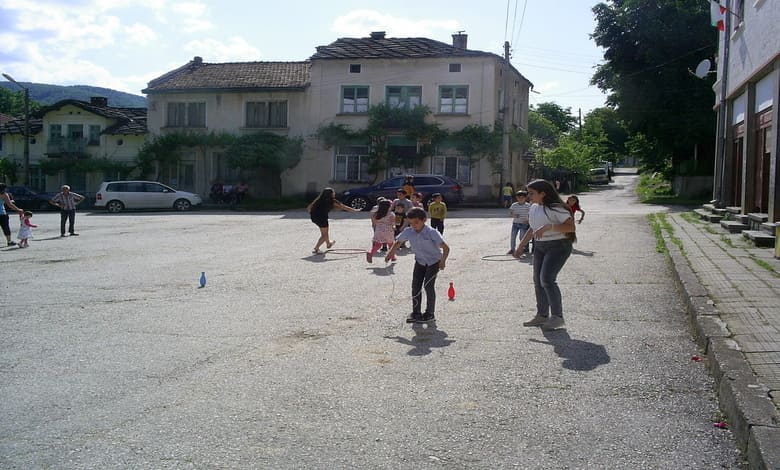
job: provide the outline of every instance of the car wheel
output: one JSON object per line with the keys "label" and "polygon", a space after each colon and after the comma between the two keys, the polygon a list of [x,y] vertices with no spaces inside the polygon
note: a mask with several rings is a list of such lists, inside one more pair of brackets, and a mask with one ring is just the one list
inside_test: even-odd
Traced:
{"label": "car wheel", "polygon": [[106,210],[111,213],[116,213],[120,212],[124,209],[124,205],[122,202],[115,200],[111,200],[113,201],[109,201],[106,205]]}
{"label": "car wheel", "polygon": [[353,208],[359,210],[364,211],[369,208],[370,201],[366,198],[362,196],[357,196],[349,200],[348,205]]}
{"label": "car wheel", "polygon": [[191,204],[188,200],[184,199],[179,199],[174,202],[174,209],[178,211],[187,211],[191,209]]}

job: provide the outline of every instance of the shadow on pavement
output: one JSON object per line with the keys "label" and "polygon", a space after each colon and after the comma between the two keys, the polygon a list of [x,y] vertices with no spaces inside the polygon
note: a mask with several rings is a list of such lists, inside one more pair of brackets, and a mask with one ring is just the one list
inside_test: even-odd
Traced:
{"label": "shadow on pavement", "polygon": [[448,338],[448,334],[444,331],[439,329],[433,324],[428,324],[427,329],[421,324],[412,324],[412,328],[416,335],[410,339],[399,336],[389,337],[391,336],[385,336],[386,339],[391,339],[408,346],[413,347],[406,354],[410,356],[423,356],[431,353],[433,348],[440,348],[448,346],[456,341]]}
{"label": "shadow on pavement", "polygon": [[544,341],[533,338],[528,340],[539,343],[552,345],[556,354],[564,360],[562,365],[565,369],[581,371],[595,370],[598,366],[606,364],[610,362],[610,358],[604,346],[580,340],[572,339],[565,329],[550,331],[541,331],[548,341]]}

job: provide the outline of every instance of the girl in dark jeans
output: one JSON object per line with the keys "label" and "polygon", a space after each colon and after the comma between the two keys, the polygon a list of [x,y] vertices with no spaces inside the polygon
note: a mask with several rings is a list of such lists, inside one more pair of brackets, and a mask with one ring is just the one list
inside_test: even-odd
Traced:
{"label": "girl in dark jeans", "polygon": [[551,183],[544,180],[535,180],[527,184],[528,196],[532,203],[529,213],[529,228],[516,250],[514,256],[519,257],[527,243],[534,237],[533,266],[533,279],[537,304],[537,315],[529,321],[523,323],[524,326],[541,326],[543,330],[553,330],[565,327],[563,316],[562,297],[557,281],[557,276],[572,252],[572,243],[576,240],[574,220],[571,213]]}
{"label": "girl in dark jeans", "polygon": [[14,210],[20,214],[24,212],[15,205],[6,191],[6,184],[0,182],[0,227],[6,239],[8,247],[17,244],[11,240],[11,232],[9,222],[9,216],[6,207]]}

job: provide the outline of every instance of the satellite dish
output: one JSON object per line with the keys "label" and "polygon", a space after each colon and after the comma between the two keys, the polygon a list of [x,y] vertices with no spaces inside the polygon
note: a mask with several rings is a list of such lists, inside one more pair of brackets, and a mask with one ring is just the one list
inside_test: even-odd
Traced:
{"label": "satellite dish", "polygon": [[695,70],[694,75],[702,79],[706,77],[710,73],[711,63],[710,59],[704,59],[697,65]]}

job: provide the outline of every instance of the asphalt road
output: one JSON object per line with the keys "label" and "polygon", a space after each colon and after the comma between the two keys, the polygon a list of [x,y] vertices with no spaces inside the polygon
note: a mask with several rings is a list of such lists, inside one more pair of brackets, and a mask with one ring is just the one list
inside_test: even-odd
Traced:
{"label": "asphalt road", "polygon": [[[404,254],[390,267],[379,258],[370,266],[360,251],[370,244],[370,225],[366,214],[334,213],[331,226],[338,250],[319,256],[309,254],[319,233],[303,210],[283,213],[78,213],[77,237],[60,239],[58,214],[41,212],[32,218],[40,226],[27,249],[0,249],[3,277],[0,293],[0,468],[664,468],[739,468],[740,462],[730,431],[713,427],[719,413],[705,366],[690,359],[697,353],[666,257],[658,253],[645,214],[659,208],[643,208],[633,197],[634,176],[617,176],[614,183],[581,197],[587,218],[578,228],[579,244],[560,276],[568,329],[550,333],[520,326],[535,313],[530,264],[506,256],[511,222],[503,209],[453,209],[444,233],[453,253],[438,281],[437,329],[414,328],[403,321],[410,310],[411,254]],[[456,300],[445,300],[449,281],[456,287]],[[201,271],[206,272],[207,287],[197,288]]]}

